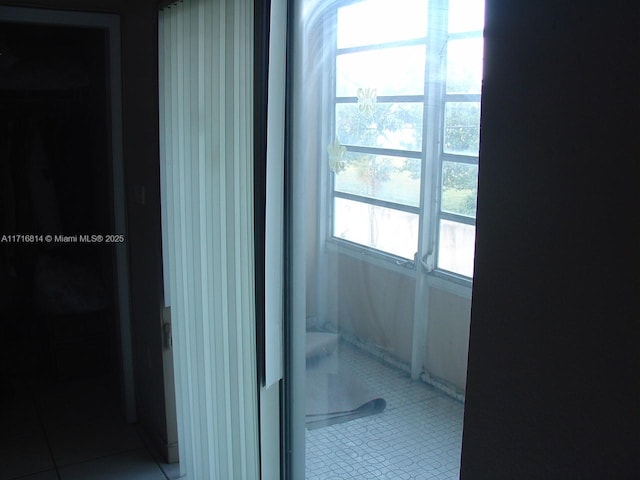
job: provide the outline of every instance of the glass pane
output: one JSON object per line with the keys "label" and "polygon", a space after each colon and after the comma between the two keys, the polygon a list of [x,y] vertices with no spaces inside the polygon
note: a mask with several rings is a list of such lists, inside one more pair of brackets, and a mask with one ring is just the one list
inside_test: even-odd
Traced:
{"label": "glass pane", "polygon": [[376,89],[377,95],[424,95],[425,45],[374,50],[340,55],[336,58],[336,96],[341,97],[356,97],[359,88],[367,88]]}
{"label": "glass pane", "polygon": [[[471,215],[475,208],[470,198],[475,191],[474,166],[457,168],[461,155],[446,155],[444,189],[439,185],[425,198],[420,176],[430,180],[431,171],[420,172],[423,154],[423,129],[438,130],[433,140],[463,154],[477,149],[479,103],[464,103],[477,97],[443,97],[445,88],[422,91],[431,58],[426,58],[427,33],[438,39],[448,38],[448,24],[440,21],[449,0],[360,0],[318,1],[294,0],[291,25],[297,42],[288,59],[293,73],[290,95],[295,107],[291,113],[291,162],[286,190],[292,199],[288,212],[291,281],[283,295],[291,315],[286,325],[291,339],[286,348],[288,393],[284,401],[291,413],[286,428],[292,474],[295,479],[451,479],[459,477],[467,350],[464,339],[470,316],[470,301],[452,294],[441,285],[427,285],[426,271],[412,262],[421,240],[436,232],[433,263],[443,272],[472,274],[474,227],[442,221],[441,202],[447,211]],[[453,38],[449,53],[446,48],[436,56],[437,66],[451,54],[449,93],[478,94],[478,60],[472,65],[465,60],[466,49],[481,54],[474,42],[459,42]],[[428,105],[440,113],[434,125],[426,125],[423,116]],[[477,28],[483,22],[451,20],[458,29]],[[424,382],[430,378],[442,379],[446,393]],[[428,342],[415,337],[415,332],[428,331]],[[444,99],[457,101],[447,107],[446,135]],[[400,101],[417,93],[419,102]],[[447,71],[439,72],[438,81],[444,81]],[[420,46],[404,42],[415,38]],[[392,102],[386,95],[399,95]],[[372,203],[389,203],[386,208]],[[327,85],[326,91],[313,86]],[[408,51],[410,59],[400,58]]]}
{"label": "glass pane", "polygon": [[472,39],[453,40],[448,42],[447,68],[446,89],[448,93],[463,93],[480,94],[481,92],[483,61],[483,38],[470,38]]}
{"label": "glass pane", "polygon": [[421,159],[385,156],[348,152],[345,156],[345,169],[335,174],[335,190],[341,192],[348,193],[419,207],[420,195]]}
{"label": "glass pane", "polygon": [[443,162],[442,181],[442,200],[441,211],[469,216],[475,218],[476,212],[477,184],[478,166],[474,165],[455,162],[448,162]]}
{"label": "glass pane", "polygon": [[396,0],[392,2],[387,0],[367,0],[344,7],[338,9],[337,30],[337,48],[343,48],[419,38],[425,37],[427,28],[427,2],[423,0]]}
{"label": "glass pane", "polygon": [[479,152],[480,108],[480,102],[448,102],[445,106],[445,120],[444,143],[443,152],[448,153],[473,156],[477,156]]}
{"label": "glass pane", "polygon": [[423,110],[423,103],[376,103],[374,110],[362,111],[356,103],[336,104],[336,127],[338,140],[344,145],[364,146],[405,150],[420,151],[422,142]]}
{"label": "glass pane", "polygon": [[483,30],[484,24],[484,0],[449,0],[449,32],[452,33],[476,31]]}
{"label": "glass pane", "polygon": [[437,268],[469,277],[473,277],[473,271],[475,240],[475,226],[441,219],[439,229],[439,242]]}
{"label": "glass pane", "polygon": [[374,248],[412,260],[417,249],[419,215],[410,213],[339,198],[335,198],[334,207],[334,236],[348,240],[365,246]]}

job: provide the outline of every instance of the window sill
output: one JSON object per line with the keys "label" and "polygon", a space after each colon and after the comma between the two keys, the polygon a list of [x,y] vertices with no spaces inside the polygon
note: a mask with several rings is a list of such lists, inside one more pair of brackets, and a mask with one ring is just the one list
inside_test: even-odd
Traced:
{"label": "window sill", "polygon": [[[366,262],[377,267],[396,273],[410,277],[415,279],[417,273],[415,263],[411,260],[405,259],[366,248],[350,242],[334,238],[330,238],[325,243],[325,253],[331,253],[343,255]],[[467,299],[471,299],[472,287],[472,280],[467,278],[443,271],[436,270],[426,274],[427,283],[429,287],[436,288]]]}
{"label": "window sill", "polygon": [[416,271],[415,263],[411,260],[409,260],[364,247],[354,243],[335,238],[330,238],[325,242],[326,247],[325,251],[328,253],[337,253],[361,260],[376,266],[408,276],[415,277]]}

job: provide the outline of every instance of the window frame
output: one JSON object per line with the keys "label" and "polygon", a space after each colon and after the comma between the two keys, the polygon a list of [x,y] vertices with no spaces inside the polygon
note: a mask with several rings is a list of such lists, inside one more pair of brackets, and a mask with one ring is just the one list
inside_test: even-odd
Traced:
{"label": "window frame", "polygon": [[[447,277],[458,282],[471,283],[473,278],[456,272],[440,268],[438,262],[440,251],[440,236],[441,224],[443,220],[473,226],[475,233],[476,221],[476,216],[468,216],[443,210],[442,194],[443,190],[443,178],[444,162],[479,166],[479,152],[474,155],[459,154],[445,152],[444,146],[445,142],[445,114],[447,102],[456,103],[478,103],[481,110],[482,98],[481,93],[447,93],[447,80],[446,76],[448,55],[444,53],[444,73],[442,85],[442,96],[439,108],[441,117],[439,123],[440,128],[438,157],[437,182],[436,188],[439,194],[439,199],[432,207],[436,210],[435,227],[435,237],[433,241],[434,249],[434,271],[436,275]],[[483,30],[474,30],[450,33],[447,25],[446,39],[443,48],[445,53],[451,41],[479,38],[483,40]],[[480,135],[480,126],[477,133]]]}
{"label": "window frame", "polygon": [[[446,102],[467,103],[472,102],[481,103],[481,93],[446,93],[447,57],[447,47],[450,40],[473,38],[483,38],[483,30],[448,33],[448,0],[428,0],[427,32],[424,37],[341,48],[337,47],[337,21],[339,9],[359,2],[359,0],[334,2],[327,14],[328,59],[324,67],[327,80],[324,88],[328,96],[321,113],[328,121],[321,158],[327,158],[326,146],[332,144],[337,139],[336,106],[340,104],[357,103],[357,97],[337,96],[337,60],[339,55],[409,46],[424,45],[426,56],[425,63],[425,84],[422,95],[379,95],[376,103],[422,103],[422,140],[420,151],[343,144],[347,151],[367,154],[420,159],[421,169],[419,183],[420,195],[418,207],[336,190],[335,173],[328,168],[322,190],[326,192],[325,214],[321,217],[327,222],[321,231],[329,250],[358,255],[364,259],[415,273],[421,267],[429,275],[467,287],[471,285],[473,277],[438,267],[441,223],[445,220],[475,227],[477,218],[442,210],[443,187],[442,182],[444,162],[479,165],[478,156],[444,152],[445,118]],[[411,259],[334,235],[335,221],[335,201],[338,197],[344,199],[418,215],[418,234],[415,256]],[[434,52],[440,52],[440,62],[429,61]],[[426,254],[419,258],[420,247],[427,245]],[[435,82],[428,81],[434,76],[439,79]],[[326,168],[326,163],[321,162],[322,168]],[[432,14],[439,9],[439,15]]]}

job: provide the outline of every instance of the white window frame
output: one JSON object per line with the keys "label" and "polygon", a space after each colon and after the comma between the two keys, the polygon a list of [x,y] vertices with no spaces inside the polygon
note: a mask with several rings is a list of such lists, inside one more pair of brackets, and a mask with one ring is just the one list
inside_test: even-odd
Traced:
{"label": "white window frame", "polygon": [[[338,9],[355,3],[359,0],[335,3],[327,14],[327,33],[334,36],[329,42],[325,78],[329,79],[325,87],[327,101],[323,115],[329,125],[325,133],[324,147],[336,140],[336,104],[355,102],[355,97],[337,97],[336,92],[336,60],[339,55],[361,51],[412,45],[426,45],[427,58],[440,58],[440,62],[426,61],[425,88],[423,95],[383,96],[378,97],[378,102],[423,102],[423,116],[422,145],[420,151],[400,150],[344,145],[348,151],[395,156],[421,158],[420,202],[418,207],[336,191],[334,185],[335,174],[329,172],[321,187],[328,194],[322,217],[326,223],[323,229],[327,249],[359,257],[387,267],[415,273],[420,263],[429,276],[456,283],[466,287],[470,286],[473,278],[440,268],[438,264],[440,225],[445,220],[475,227],[475,217],[442,211],[442,175],[444,162],[478,165],[478,156],[444,153],[444,120],[446,102],[464,103],[480,101],[481,94],[446,94],[446,56],[448,40],[468,38],[482,38],[482,30],[448,34],[447,0],[430,0],[426,35],[422,38],[342,49],[337,49],[335,35]],[[336,197],[371,205],[375,205],[419,215],[419,235],[414,259],[410,259],[338,237],[334,235],[334,204]],[[326,150],[321,153],[321,158],[327,158]],[[438,78],[438,82],[430,82],[429,78]]]}

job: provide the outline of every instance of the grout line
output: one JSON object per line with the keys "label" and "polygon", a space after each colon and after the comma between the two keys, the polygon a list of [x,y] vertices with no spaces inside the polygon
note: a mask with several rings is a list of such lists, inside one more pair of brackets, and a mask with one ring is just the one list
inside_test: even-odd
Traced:
{"label": "grout line", "polygon": [[61,480],[61,477],[56,459],[54,455],[50,439],[45,424],[42,413],[40,404],[39,399],[36,395],[33,384],[29,383],[28,387],[33,404],[34,402],[36,414],[41,431],[45,438],[46,445],[53,464],[56,475],[58,480]]}
{"label": "grout line", "polygon": [[[450,400],[457,400],[452,396],[448,395],[439,388],[432,384],[426,381],[416,382],[410,379],[408,368],[403,368],[394,363],[387,361],[367,348],[354,343],[343,338],[341,346],[350,350],[350,355],[360,356],[367,359],[367,361],[371,361],[375,362],[376,367],[379,367],[390,373],[400,373],[407,376],[398,379],[407,384],[405,388],[412,390],[419,389],[424,391],[424,397],[404,401],[401,405],[391,405],[387,404],[385,411],[394,412],[402,408],[414,406],[426,401],[430,401],[440,397],[444,397]],[[350,362],[358,362],[352,358]]]}
{"label": "grout line", "polygon": [[136,424],[136,433],[141,441],[145,449],[149,454],[160,470],[164,476],[166,480],[171,480],[171,479],[162,467],[162,466],[158,460],[160,456],[156,454],[155,450],[151,446],[151,442],[147,439],[145,434],[142,431],[140,426]]}
{"label": "grout line", "polygon": [[[385,365],[408,374],[411,372],[410,365],[394,357],[394,356],[380,348],[352,334],[342,331],[339,332],[340,340],[383,363]],[[423,370],[420,376],[421,382],[434,388],[443,394],[455,400],[464,404],[464,393],[454,386],[443,380],[438,378]]]}
{"label": "grout line", "polygon": [[50,469],[41,470],[16,477],[12,477],[8,480],[20,480],[27,479],[32,476],[35,475],[48,472],[52,470],[52,469],[48,468]]}
{"label": "grout line", "polygon": [[[411,455],[410,451],[404,451],[408,444],[415,445],[415,439],[401,438],[403,446],[393,445],[377,452],[387,458],[388,462],[383,465],[369,464],[364,456],[377,454],[373,452],[362,453],[362,442],[366,443],[371,440],[375,441],[380,429],[390,422],[395,422],[401,416],[405,419],[414,419],[415,412],[403,412],[399,409],[394,409],[387,420],[377,419],[367,426],[363,419],[353,420],[354,424],[359,420],[363,421],[361,426],[348,433],[335,424],[333,432],[329,426],[324,433],[319,430],[305,432],[306,441],[316,448],[315,461],[307,462],[306,474],[311,478],[317,479],[324,478],[322,474],[335,475],[335,459],[331,455],[332,445],[338,440],[348,440],[354,431],[360,431],[357,436],[361,443],[353,447],[363,456],[360,462],[353,457],[349,462],[351,469],[359,468],[373,475],[376,470],[389,472],[389,464],[393,458]],[[449,395],[423,382],[413,382],[402,389],[402,393],[413,392],[417,389],[426,390],[430,393],[428,399],[436,401],[431,410],[434,414],[427,421],[429,427],[435,427],[438,431],[424,443],[434,461],[441,463],[437,468],[438,478],[454,479],[459,477],[459,461],[449,457],[448,450],[459,449],[461,445],[456,435],[449,434],[447,427],[452,420],[457,424],[459,420],[451,411],[459,412],[461,404]],[[358,372],[371,376],[378,376],[380,381],[386,384],[397,369],[355,346],[345,342],[344,361],[353,365]],[[415,463],[405,468],[408,475],[425,475],[424,467],[418,465],[419,455],[413,459]],[[410,406],[413,411],[417,402],[422,403],[425,399],[410,400],[405,406]],[[346,470],[341,478],[355,478]],[[305,455],[310,453],[307,447]],[[389,384],[390,389],[396,388]],[[436,474],[435,469],[430,472]]]}
{"label": "grout line", "polygon": [[142,450],[145,450],[144,447],[134,448],[115,452],[108,454],[102,455],[88,459],[76,462],[63,465],[58,468],[63,469],[69,467],[80,465],[96,461],[129,453]]}
{"label": "grout line", "polygon": [[[65,468],[88,463],[137,451],[143,450],[147,453],[151,453],[146,448],[143,441],[142,446],[118,451],[84,460],[63,465],[59,465],[54,456],[48,430],[44,420],[39,400],[41,398],[36,394],[35,387],[29,383],[29,391],[36,408],[36,412],[42,433],[44,434],[48,450],[52,460],[56,474],[58,480],[62,480],[62,478],[60,470]],[[64,429],[65,425],[55,425],[50,429],[52,431]],[[152,455],[153,462],[158,466],[165,477],[167,476]],[[135,432],[139,436],[137,427]],[[104,417],[95,417],[99,419]]]}

